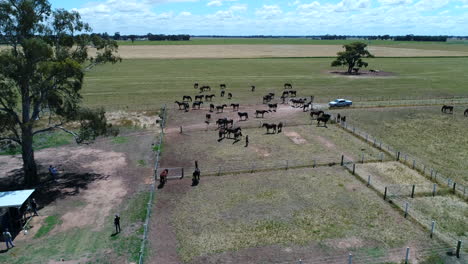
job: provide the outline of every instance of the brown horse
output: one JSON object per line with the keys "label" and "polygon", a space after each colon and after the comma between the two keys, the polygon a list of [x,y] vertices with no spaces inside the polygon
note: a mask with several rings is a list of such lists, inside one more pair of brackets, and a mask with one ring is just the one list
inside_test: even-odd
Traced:
{"label": "brown horse", "polygon": [[467,108],[464,112],[464,116],[467,117],[468,115],[468,110]]}
{"label": "brown horse", "polygon": [[[248,120],[248,113],[246,112],[238,112],[238,113],[240,120],[240,121],[244,121]],[[243,119],[244,118],[246,119]]]}
{"label": "brown horse", "polygon": [[233,107],[233,111],[238,111],[239,109],[239,104],[232,104],[229,106]]}
{"label": "brown horse", "polygon": [[194,102],[192,105],[192,109],[200,109],[200,108],[203,103],[204,102]]}
{"label": "brown horse", "polygon": [[284,85],[284,89],[292,89],[292,85],[289,83],[285,83]]}
{"label": "brown horse", "polygon": [[277,131],[277,125],[275,124],[263,123],[262,127],[266,127],[267,131],[266,133],[271,135],[270,130],[273,130],[273,133],[272,134],[275,134]]}
{"label": "brown horse", "polygon": [[278,107],[278,104],[274,103],[276,104],[268,104],[269,110],[270,111],[276,112]]}
{"label": "brown horse", "polygon": [[208,101],[212,101],[213,97],[215,97],[215,95],[213,94],[209,95],[205,95],[205,100]]}
{"label": "brown horse", "polygon": [[310,113],[311,118],[313,119],[315,115],[316,117],[317,115],[317,118],[324,114],[324,112],[320,110],[312,110]]}
{"label": "brown horse", "polygon": [[322,122],[324,123],[324,127],[327,127],[327,123],[330,119],[331,117],[332,116],[328,114],[324,114],[320,116],[317,119],[317,126],[320,126],[321,121]]}
{"label": "brown horse", "polygon": [[261,118],[264,118],[264,114],[270,112],[267,110],[256,110],[256,114],[255,112],[256,118],[259,118],[259,115],[261,115]]}
{"label": "brown horse", "polygon": [[447,113],[448,110],[450,114],[451,112],[453,115],[454,106],[452,106],[444,105],[441,110],[441,112],[446,113]]}
{"label": "brown horse", "polygon": [[203,100],[205,96],[203,95],[195,95],[195,101],[203,101]]}
{"label": "brown horse", "polygon": [[223,113],[225,107],[228,107],[226,106],[228,105],[224,104],[220,106],[216,106],[217,113]]}

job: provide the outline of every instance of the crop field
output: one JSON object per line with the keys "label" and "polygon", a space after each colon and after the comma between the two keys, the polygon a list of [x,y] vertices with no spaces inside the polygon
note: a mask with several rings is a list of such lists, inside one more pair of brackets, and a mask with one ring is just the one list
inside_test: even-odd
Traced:
{"label": "crop field", "polygon": [[[368,257],[375,248],[380,248],[380,256],[387,255],[387,250],[412,245],[415,249],[415,257],[422,248],[434,246],[437,241],[425,239],[427,233],[395,211],[371,190],[367,188],[340,167],[328,168],[305,169],[251,174],[230,175],[218,177],[203,177],[201,186],[191,189],[176,187],[173,181],[166,187],[172,191],[160,190],[157,194],[159,202],[167,206],[169,201],[172,209],[160,211],[159,219],[169,219],[170,225],[177,238],[179,262],[192,263],[224,263],[241,260],[245,263],[277,263],[289,261],[328,258],[342,254],[346,256],[349,251],[358,252]],[[156,263],[161,260],[168,264],[165,253],[152,255],[152,260]],[[388,258],[398,263],[401,258],[397,254]]]}
{"label": "crop field", "polygon": [[[96,67],[86,75],[85,84],[83,91],[84,102],[88,105],[119,109],[135,109],[146,108],[152,110],[157,109],[166,103],[172,103],[176,100],[181,100],[183,95],[194,95],[199,93],[192,86],[197,82],[201,85],[210,85],[219,100],[219,84],[224,83],[233,94],[233,101],[244,104],[256,104],[261,102],[262,96],[270,92],[281,93],[285,82],[293,83],[293,88],[298,91],[298,96],[316,96],[316,100],[324,102],[331,99],[348,96],[365,98],[370,97],[400,98],[454,96],[467,96],[465,85],[468,81],[468,75],[465,74],[468,67],[468,61],[463,58],[413,58],[409,59],[385,58],[369,60],[371,68],[393,73],[393,75],[385,77],[348,77],[328,73],[341,68],[330,68],[331,58],[302,59],[277,58],[275,59],[202,59],[180,60],[125,60],[121,63]],[[257,87],[255,94],[250,91],[251,84]]]}
{"label": "crop field", "polygon": [[[289,58],[294,57],[335,57],[336,53],[343,50],[342,45],[265,45],[260,44],[256,45],[136,45],[134,46],[124,45],[119,48],[119,55],[125,59],[176,59],[199,58],[273,58],[285,57]],[[427,49],[404,48],[400,47],[399,48],[379,46],[370,46],[369,51],[376,56],[381,57],[447,57],[468,56],[468,51],[427,50]]]}
{"label": "crop field", "polygon": [[463,112],[468,106],[456,105],[454,114],[443,114],[440,110],[441,106],[425,107],[397,108],[384,108],[372,111],[364,110],[351,110],[345,111],[349,121],[351,123],[397,149],[419,159],[428,166],[432,167],[442,175],[455,181],[466,185],[468,182],[468,176],[467,172],[468,166],[468,154],[466,150],[468,146],[468,139],[463,131],[467,131],[468,127],[468,118],[463,116]]}

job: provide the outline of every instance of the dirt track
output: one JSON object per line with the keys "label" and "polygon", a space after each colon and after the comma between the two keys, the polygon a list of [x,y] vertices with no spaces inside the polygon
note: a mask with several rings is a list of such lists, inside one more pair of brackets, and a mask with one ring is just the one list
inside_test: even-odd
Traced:
{"label": "dirt track", "polygon": [[[119,53],[122,58],[127,59],[173,59],[196,58],[260,58],[283,57],[335,57],[337,52],[343,49],[341,45],[175,45],[171,46],[161,45],[139,45],[137,46],[123,46],[119,47]],[[425,57],[432,56],[436,57],[441,56],[468,56],[468,52],[411,49],[383,47],[379,46],[373,46],[369,48],[371,53],[378,57]]]}

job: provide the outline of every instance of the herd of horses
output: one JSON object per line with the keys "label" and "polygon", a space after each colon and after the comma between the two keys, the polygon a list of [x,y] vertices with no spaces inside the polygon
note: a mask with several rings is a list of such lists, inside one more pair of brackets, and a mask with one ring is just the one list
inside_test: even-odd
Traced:
{"label": "herd of horses", "polygon": [[[209,94],[202,94],[205,92],[211,92],[212,88],[208,85],[200,85],[196,82],[193,87],[200,92],[194,96],[186,95],[182,96],[182,101],[175,101],[180,110],[185,110],[187,113],[190,109],[190,102],[192,110],[200,110],[203,104],[209,102],[209,113],[206,114],[205,122],[208,126],[212,121],[212,113],[221,114],[228,108],[227,104],[217,105],[213,104],[213,98],[217,96],[213,93]],[[323,125],[325,128],[331,117],[331,115],[320,110],[315,110],[312,108],[314,97],[306,98],[297,98],[297,92],[290,83],[285,83],[283,92],[280,97],[282,104],[288,104],[292,107],[297,108],[302,108],[304,112],[310,111],[310,117],[317,122],[317,126]],[[234,139],[236,143],[243,136],[241,127],[234,127],[234,120],[226,118],[218,118],[215,123],[217,126],[219,136],[218,141],[225,139]],[[274,102],[275,97],[275,93],[268,93],[262,97],[262,102],[268,109],[258,109],[252,114],[257,118],[265,118],[265,114],[273,113],[278,110],[278,103]],[[262,123],[261,127],[266,128],[266,134],[276,134],[282,132],[283,122],[277,123]],[[249,113],[239,111],[241,105],[237,103],[231,103],[229,107],[231,107],[233,112],[237,112],[239,118],[238,122],[249,120]],[[220,97],[224,97],[226,93],[227,84],[220,84]],[[228,91],[227,96],[229,100],[233,98],[233,94]],[[255,93],[256,87],[252,85],[249,90]],[[338,118],[338,122],[342,119]],[[345,116],[343,120],[345,121]]]}
{"label": "herd of horses", "polygon": [[[443,105],[441,109],[441,110],[442,113],[446,113],[453,114],[454,110],[454,106],[447,105]],[[468,109],[465,109],[464,114],[465,117],[468,117]]]}

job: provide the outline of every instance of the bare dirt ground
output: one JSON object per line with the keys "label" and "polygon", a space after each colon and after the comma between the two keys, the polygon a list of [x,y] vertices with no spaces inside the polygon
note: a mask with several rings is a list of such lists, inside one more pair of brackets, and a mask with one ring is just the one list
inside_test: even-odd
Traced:
{"label": "bare dirt ground", "polygon": [[[341,45],[185,45],[160,45],[139,45],[137,46],[123,46],[119,47],[119,53],[122,58],[127,59],[171,59],[194,58],[259,58],[282,57],[332,57],[337,55],[335,54],[343,49]],[[377,57],[401,57],[452,56],[468,56],[468,52],[435,50],[428,50],[395,48],[371,46],[368,50]]]}

